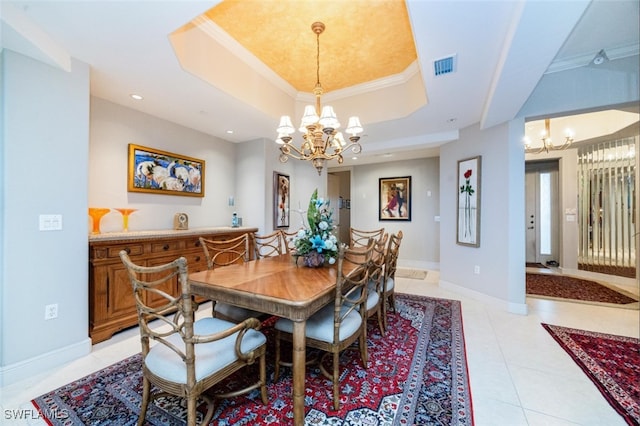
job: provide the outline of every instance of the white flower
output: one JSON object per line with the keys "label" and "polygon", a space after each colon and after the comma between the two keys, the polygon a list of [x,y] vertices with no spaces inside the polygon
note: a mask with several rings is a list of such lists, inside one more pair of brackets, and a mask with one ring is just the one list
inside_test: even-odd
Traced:
{"label": "white flower", "polygon": [[328,261],[330,265],[331,264],[333,264],[337,261],[336,260],[334,257],[330,257]]}
{"label": "white flower", "polygon": [[306,231],[303,229],[301,229],[298,231],[297,238],[304,238],[306,235]]}
{"label": "white flower", "polygon": [[328,229],[329,226],[327,222],[325,221],[321,221],[318,225],[319,228],[324,231],[324,230]]}
{"label": "white flower", "polygon": [[325,240],[325,248],[328,250],[333,250],[335,249],[335,245],[333,241],[330,240],[332,239],[327,239],[329,240]]}

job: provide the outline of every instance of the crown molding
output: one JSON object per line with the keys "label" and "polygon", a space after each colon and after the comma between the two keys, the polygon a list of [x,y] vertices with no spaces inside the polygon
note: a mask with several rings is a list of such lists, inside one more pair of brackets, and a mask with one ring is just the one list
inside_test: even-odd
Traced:
{"label": "crown molding", "polygon": [[[588,54],[578,55],[564,59],[553,61],[544,74],[549,74],[582,67],[589,66],[596,54]],[[640,44],[636,43],[631,45],[614,48],[606,49],[606,53],[609,60],[613,60],[620,59],[640,54]]]}

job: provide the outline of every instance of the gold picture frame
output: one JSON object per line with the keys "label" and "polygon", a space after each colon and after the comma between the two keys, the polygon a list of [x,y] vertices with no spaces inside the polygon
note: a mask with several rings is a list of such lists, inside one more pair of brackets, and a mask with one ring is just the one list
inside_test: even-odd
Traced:
{"label": "gold picture frame", "polygon": [[128,191],[133,192],[200,197],[204,197],[205,177],[205,161],[182,155],[156,149],[133,144],[128,144]]}
{"label": "gold picture frame", "polygon": [[[411,221],[411,176],[403,176],[405,177],[379,178],[379,207],[378,212],[380,221]],[[347,208],[350,208],[350,199],[347,202]]]}

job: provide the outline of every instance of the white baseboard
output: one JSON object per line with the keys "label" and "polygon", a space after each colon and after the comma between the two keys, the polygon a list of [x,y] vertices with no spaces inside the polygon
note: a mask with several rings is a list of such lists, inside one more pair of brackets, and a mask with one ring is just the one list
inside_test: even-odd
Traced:
{"label": "white baseboard", "polygon": [[0,388],[17,382],[38,374],[44,373],[76,359],[89,354],[92,349],[92,342],[90,338],[86,339],[74,344],[16,363],[0,367]]}
{"label": "white baseboard", "polygon": [[526,303],[515,303],[496,298],[465,287],[442,280],[439,281],[439,286],[444,289],[450,291],[469,297],[511,313],[522,315],[528,315],[528,307]]}

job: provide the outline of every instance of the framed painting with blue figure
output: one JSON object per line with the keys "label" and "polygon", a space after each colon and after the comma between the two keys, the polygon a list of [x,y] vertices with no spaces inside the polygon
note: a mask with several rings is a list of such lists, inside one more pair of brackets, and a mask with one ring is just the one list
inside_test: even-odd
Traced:
{"label": "framed painting with blue figure", "polygon": [[289,175],[274,171],[273,176],[274,209],[273,213],[274,223],[274,229],[281,228],[289,228],[290,222],[290,179]]}
{"label": "framed painting with blue figure", "polygon": [[480,247],[480,209],[481,169],[481,156],[474,157],[458,161],[457,198],[457,244],[475,247]]}
{"label": "framed painting with blue figure", "polygon": [[204,197],[205,167],[205,161],[191,157],[133,144],[129,144],[128,163],[128,191],[169,195],[174,195],[198,197]]}
{"label": "framed painting with blue figure", "polygon": [[411,221],[411,176],[404,176],[406,177],[379,178],[379,221]]}

